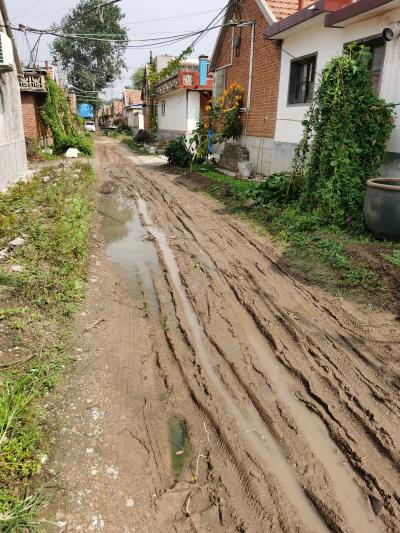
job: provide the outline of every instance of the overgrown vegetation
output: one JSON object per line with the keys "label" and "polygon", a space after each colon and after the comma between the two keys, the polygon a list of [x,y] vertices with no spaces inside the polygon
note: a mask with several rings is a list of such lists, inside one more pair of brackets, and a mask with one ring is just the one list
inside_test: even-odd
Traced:
{"label": "overgrown vegetation", "polygon": [[59,154],[63,153],[69,148],[76,148],[82,153],[88,155],[92,155],[92,141],[89,135],[80,133],[74,124],[67,99],[63,89],[53,80],[48,76],[46,76],[46,88],[47,90],[46,101],[40,112],[40,117],[44,125],[50,129],[52,135],[54,146],[54,151]]}
{"label": "overgrown vegetation", "polygon": [[[35,531],[38,527],[35,516],[43,501],[43,493],[31,480],[40,470],[48,452],[45,431],[45,413],[40,401],[55,385],[60,368],[69,359],[64,351],[67,337],[68,319],[82,295],[82,284],[85,277],[89,231],[93,207],[91,199],[94,176],[91,167],[77,163],[62,171],[52,167],[46,168],[29,182],[16,185],[0,197],[0,248],[5,248],[12,239],[22,236],[25,240],[22,245],[11,250],[8,258],[0,264],[0,304],[1,348],[5,356],[1,358],[2,377],[0,387],[0,530],[6,532]],[[42,181],[44,175],[52,179]]]}
{"label": "overgrown vegetation", "polygon": [[304,121],[304,135],[298,147],[294,162],[294,173],[302,177],[301,202],[304,209],[311,210],[317,209],[326,222],[334,223],[343,227],[347,225],[363,226],[362,205],[367,179],[376,177],[383,160],[385,149],[394,125],[394,108],[376,95],[372,87],[370,71],[368,67],[371,57],[369,49],[363,46],[351,45],[341,55],[333,58],[324,68],[310,109]]}
{"label": "overgrown vegetation", "polygon": [[169,164],[180,167],[188,167],[192,159],[192,154],[187,145],[186,139],[183,137],[178,137],[170,142],[166,147],[165,151],[165,155],[167,156]]}

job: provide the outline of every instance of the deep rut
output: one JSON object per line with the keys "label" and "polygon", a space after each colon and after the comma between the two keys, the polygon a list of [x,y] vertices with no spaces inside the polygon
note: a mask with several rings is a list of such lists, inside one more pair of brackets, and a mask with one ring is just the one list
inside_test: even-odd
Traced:
{"label": "deep rut", "polygon": [[[398,364],[399,337],[395,325],[373,328],[359,310],[317,290],[303,285],[285,272],[274,249],[242,223],[220,212],[217,203],[189,191],[179,180],[129,153],[125,147],[104,140],[97,143],[101,146],[101,164],[106,168],[118,153],[118,164],[113,170],[122,186],[131,191],[144,228],[153,239],[170,297],[169,303],[158,282],[154,283],[161,317],[171,308],[178,327],[164,330],[169,356],[161,352],[159,359],[160,371],[171,390],[184,384],[201,420],[189,421],[196,427],[206,422],[212,435],[208,453],[224,457],[230,466],[225,471],[218,463],[215,468],[230,499],[227,504],[239,522],[244,516],[251,530],[352,531],[397,531],[400,518],[399,495]],[[168,357],[172,357],[179,371],[180,383],[174,383],[174,374],[168,370]],[[380,515],[374,517],[370,503]],[[246,497],[240,502],[240,490]],[[251,519],[251,508],[257,512]]]}

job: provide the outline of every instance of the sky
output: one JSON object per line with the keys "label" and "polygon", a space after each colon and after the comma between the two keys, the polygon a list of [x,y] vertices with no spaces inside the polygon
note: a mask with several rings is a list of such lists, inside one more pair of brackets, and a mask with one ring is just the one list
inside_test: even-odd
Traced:
{"label": "sky", "polygon": [[[179,34],[204,29],[226,4],[228,0],[204,0],[200,2],[192,0],[121,0],[119,5],[125,16],[122,23],[127,27],[129,36],[133,39],[142,39],[163,37],[169,34]],[[78,0],[6,0],[9,17],[14,27],[20,24],[40,29],[48,28],[53,22],[59,22],[60,18],[78,3]],[[106,92],[105,97],[121,97],[123,87],[129,82],[129,78],[134,70],[145,63],[149,56],[150,48],[137,49],[130,49],[126,50],[125,59],[128,70],[123,72],[120,79],[115,81],[114,86],[109,88]],[[35,43],[37,36],[14,31],[20,58],[23,62],[29,60],[29,51]],[[211,55],[218,31],[215,29],[205,34],[196,46],[193,54],[194,58],[201,54]],[[184,41],[161,47],[152,47],[153,55],[162,54],[177,55],[192,42],[193,37]],[[49,37],[41,37],[37,57],[39,63],[51,58],[48,46],[50,41]]]}

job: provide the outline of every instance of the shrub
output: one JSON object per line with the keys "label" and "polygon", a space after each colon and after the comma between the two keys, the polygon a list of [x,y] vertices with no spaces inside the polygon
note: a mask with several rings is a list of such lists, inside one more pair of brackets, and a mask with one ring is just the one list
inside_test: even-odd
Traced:
{"label": "shrub", "polygon": [[376,95],[373,89],[368,65],[371,57],[368,48],[352,45],[341,55],[333,58],[323,69],[320,82],[315,94],[314,101],[303,123],[305,127],[303,138],[298,147],[294,161],[294,171],[304,176],[302,192],[302,205],[308,209],[319,209],[324,219],[329,223],[346,225],[351,221],[362,225],[362,203],[367,179],[377,176],[384,156],[385,148],[394,125],[394,112],[393,105],[387,103]]}
{"label": "shrub", "polygon": [[134,139],[137,143],[146,143],[151,141],[151,136],[148,130],[140,129],[136,135]]}
{"label": "shrub", "polygon": [[192,155],[187,145],[185,137],[179,137],[172,141],[166,146],[165,153],[168,159],[168,162],[172,165],[182,167],[188,167],[192,159]]}
{"label": "shrub", "polygon": [[301,178],[297,175],[290,173],[285,173],[283,172],[270,175],[266,180],[258,184],[248,192],[248,196],[254,199],[257,203],[264,204],[272,202],[279,204],[290,202],[298,199],[300,195],[301,185]]}

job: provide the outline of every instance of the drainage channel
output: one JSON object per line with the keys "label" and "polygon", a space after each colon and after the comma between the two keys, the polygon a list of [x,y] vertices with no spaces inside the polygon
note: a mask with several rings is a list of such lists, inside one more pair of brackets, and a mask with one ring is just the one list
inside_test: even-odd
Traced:
{"label": "drainage channel", "polygon": [[162,254],[180,302],[186,320],[191,330],[196,351],[201,361],[203,367],[209,378],[224,401],[229,412],[235,417],[243,436],[282,486],[285,493],[304,523],[310,530],[321,532],[329,530],[319,514],[306,496],[301,487],[292,468],[287,461],[273,436],[267,431],[263,422],[254,408],[245,413],[230,395],[214,369],[206,344],[206,339],[204,331],[188,298],[180,278],[178,265],[164,233],[154,226],[148,212],[146,202],[141,198],[137,198],[138,209],[146,229],[156,240]]}

